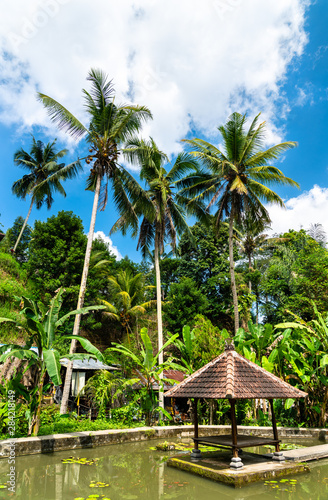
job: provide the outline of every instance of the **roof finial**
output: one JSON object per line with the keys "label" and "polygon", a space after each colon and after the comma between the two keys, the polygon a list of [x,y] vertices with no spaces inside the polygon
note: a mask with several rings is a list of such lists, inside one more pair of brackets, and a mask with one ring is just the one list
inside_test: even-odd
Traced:
{"label": "roof finial", "polygon": [[233,339],[231,338],[227,338],[225,341],[225,351],[230,351],[235,350],[234,343],[233,344]]}

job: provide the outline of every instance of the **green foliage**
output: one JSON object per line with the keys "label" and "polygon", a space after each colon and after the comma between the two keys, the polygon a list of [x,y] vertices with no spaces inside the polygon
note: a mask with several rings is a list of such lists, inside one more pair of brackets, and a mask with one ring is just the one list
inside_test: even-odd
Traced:
{"label": "green foliage", "polygon": [[[6,253],[0,252],[0,317],[6,317],[12,320],[18,320],[18,306],[12,298],[16,295],[29,294],[28,288],[25,282],[26,278],[26,273],[21,267],[14,257]],[[13,323],[9,322],[1,325],[0,334],[0,343],[6,343],[9,339],[11,342],[23,337],[24,333],[16,328]]]}
{"label": "green foliage", "polygon": [[[27,224],[23,232],[18,245],[15,252],[15,255],[18,261],[23,262],[28,259],[28,249],[31,238],[32,231],[31,227]],[[8,229],[5,240],[9,250],[14,247],[24,223],[24,218],[20,216],[15,219],[12,227]]]}
{"label": "green foliage", "polygon": [[221,330],[213,325],[209,319],[201,315],[197,315],[194,319],[194,330],[193,328],[194,337],[192,351],[193,362],[195,369],[198,369],[206,364],[223,352],[225,340],[230,336],[226,329]]}
{"label": "green foliage", "polygon": [[[83,266],[87,239],[85,235],[81,219],[71,212],[61,211],[56,216],[49,217],[46,222],[36,222],[33,232],[33,239],[30,245],[30,259],[26,265],[35,294],[43,301],[47,301],[60,286],[64,287],[66,291],[63,306],[63,311],[69,311],[75,307],[77,300]],[[94,303],[100,298],[109,299],[106,275],[115,273],[119,266],[114,255],[110,253],[108,246],[98,237],[93,243],[91,259],[86,291],[85,306]],[[101,315],[98,313],[82,319],[82,325],[89,331],[98,331],[102,329],[106,330],[106,325],[102,325]],[[68,321],[65,328],[67,332],[72,332],[73,319]],[[60,351],[64,348],[60,346]]]}
{"label": "green foliage", "polygon": [[[214,222],[214,218],[211,216],[211,223],[207,226],[198,222],[191,227],[192,235],[192,239],[189,233],[184,233],[180,239],[178,250],[179,257],[175,266],[171,263],[171,277],[171,283],[180,281],[182,277],[190,278],[195,282],[197,287],[208,301],[209,305],[208,315],[212,321],[220,325],[228,326],[231,319],[227,312],[231,302],[231,293],[229,271],[229,265],[228,230],[226,226],[222,224],[217,232]],[[235,260],[239,255],[235,248],[234,254]],[[204,313],[201,311],[196,311],[200,314]]]}
{"label": "green foliage", "polygon": [[312,305],[316,318],[308,323],[301,318],[294,315],[296,321],[277,325],[276,328],[282,328],[293,329],[294,335],[298,335],[298,341],[290,350],[288,358],[293,370],[293,374],[297,380],[299,385],[309,394],[307,403],[304,409],[305,417],[309,420],[312,425],[324,426],[327,423],[326,414],[328,406],[328,358],[327,354],[328,348],[328,318],[326,313],[324,317],[319,311],[313,302]]}
{"label": "green foliage", "polygon": [[262,267],[262,278],[260,284],[260,294],[264,297],[262,309],[267,321],[274,323],[285,321],[290,317],[286,311],[288,309],[305,320],[310,321],[315,317],[312,301],[316,303],[319,312],[328,311],[328,251],[312,238],[303,230],[297,231],[290,231],[282,235],[280,243],[276,244],[271,253],[271,258]]}
{"label": "green foliage", "polygon": [[[21,382],[24,373],[18,373],[8,381],[2,380],[0,386],[0,435],[9,433],[9,436],[14,437],[18,437],[21,431],[21,424],[20,420],[22,416],[22,409],[24,409],[23,400],[28,401],[30,397],[28,392]],[[11,428],[8,429],[9,415],[9,409],[11,412],[11,414],[15,414],[15,431]],[[14,409],[11,407],[9,408],[9,404],[14,405]]]}
{"label": "green foliage", "polygon": [[[144,426],[144,422],[136,421],[135,417],[139,415],[139,407],[133,402],[111,410],[111,415],[110,419],[99,416],[96,420],[92,421],[84,416],[78,416],[73,413],[70,415],[61,415],[57,405],[47,405],[42,407],[42,411],[40,417],[40,427],[38,435],[49,435],[59,433],[67,433],[74,432],[93,431],[111,429],[120,429]],[[23,404],[19,412],[16,408],[17,421],[16,428],[17,430],[16,437],[26,436],[27,432],[27,422],[24,413],[26,408]],[[11,436],[3,433],[0,437],[4,439]]]}
{"label": "green foliage", "polygon": [[127,347],[119,344],[113,344],[116,346],[107,350],[108,354],[112,354],[116,353],[123,357],[132,360],[132,364],[134,372],[134,377],[126,382],[126,386],[130,386],[141,383],[142,386],[139,392],[141,410],[146,414],[146,425],[151,425],[153,416],[156,411],[162,411],[168,418],[172,418],[165,410],[157,407],[157,398],[153,386],[155,382],[161,391],[163,391],[163,380],[160,376],[165,369],[182,369],[184,372],[184,368],[172,362],[172,357],[159,364],[159,357],[162,352],[176,340],[178,334],[171,337],[155,355],[153,353],[153,347],[146,328],[142,328],[140,334],[142,345],[141,349],[137,354]]}
{"label": "green foliage", "polygon": [[8,301],[14,296],[18,296],[24,293],[24,289],[22,285],[20,283],[13,279],[9,278],[5,278],[0,281],[0,302],[3,303]]}
{"label": "green foliage", "polygon": [[260,325],[255,325],[249,320],[247,330],[240,328],[234,338],[235,347],[241,352],[241,354],[251,360],[251,354],[254,354],[252,361],[256,362],[260,365],[262,359],[267,353],[270,346],[279,335],[277,332],[274,336],[274,330],[271,324]]}
{"label": "green foliage", "polygon": [[67,307],[71,307],[76,303],[78,291],[78,287],[83,267],[84,256],[86,245],[86,238],[81,219],[71,212],[60,211],[57,215],[48,218],[46,222],[36,221],[33,231],[33,238],[30,245],[30,256],[27,266],[27,270],[40,298],[49,297],[61,286],[65,288],[66,292],[66,299]]}
{"label": "green foliage", "polygon": [[4,273],[5,272],[9,274],[17,280],[17,279],[21,280],[25,278],[25,274],[18,262],[10,255],[1,251],[0,252],[0,275]]}
{"label": "green foliage", "polygon": [[126,337],[130,343],[130,337],[135,320],[146,313],[146,311],[156,306],[156,301],[152,300],[145,301],[147,290],[154,287],[145,285],[145,277],[140,273],[133,276],[130,269],[118,271],[117,276],[107,276],[109,293],[112,297],[111,303],[104,299],[102,302],[106,307],[104,314],[109,320],[119,322],[122,334],[121,339]]}
{"label": "green foliage", "polygon": [[[35,382],[35,386],[31,392],[31,397],[29,409],[30,421],[30,426],[29,433],[37,434],[39,428],[43,389],[45,374],[47,372],[54,385],[61,385],[59,354],[53,347],[54,341],[61,327],[70,317],[80,313],[83,314],[95,309],[102,309],[104,306],[92,306],[70,312],[60,317],[59,315],[63,300],[63,289],[59,289],[54,297],[52,298],[48,307],[41,303],[23,296],[21,300],[22,309],[20,315],[25,318],[25,323],[7,318],[0,318],[0,323],[13,323],[17,327],[25,330],[28,336],[25,346],[11,343],[0,347],[0,363],[5,361],[10,357],[15,357],[29,361],[30,365],[36,365],[38,369],[38,375]],[[76,335],[74,338],[79,341],[84,349],[102,362],[103,358],[99,350],[93,346],[90,342],[82,337]],[[86,356],[82,354],[67,354],[66,357],[70,359],[80,359]],[[36,344],[37,352],[30,349],[33,344]]]}
{"label": "green foliage", "polygon": [[44,435],[78,432],[92,431],[114,429],[137,427],[144,425],[141,421],[140,423],[133,422],[128,418],[126,418],[126,423],[122,417],[123,423],[119,417],[116,422],[112,422],[109,420],[100,418],[91,422],[88,418],[75,416],[67,417],[63,415],[61,417],[58,410],[56,418],[52,423],[41,425],[38,434],[39,436]]}
{"label": "green foliage", "polygon": [[111,410],[111,416],[110,423],[119,426],[121,425],[128,426],[134,426],[137,420],[140,416],[140,406],[134,400],[128,404],[122,406]]}
{"label": "green foliage", "polygon": [[120,373],[113,373],[106,370],[102,370],[96,372],[88,381],[84,388],[84,392],[89,399],[99,410],[99,415],[104,415],[107,408],[111,408],[114,401],[115,400],[114,395],[121,385],[122,386],[123,381]]}
{"label": "green foliage", "polygon": [[182,340],[178,339],[175,340],[174,347],[179,350],[179,360],[184,365],[186,369],[188,374],[190,375],[194,372],[193,365],[193,346],[195,337],[194,330],[191,330],[189,326],[185,325],[182,329]]}
{"label": "green foliage", "polygon": [[187,325],[192,326],[194,319],[197,314],[206,314],[209,308],[209,302],[207,299],[197,287],[196,283],[190,278],[182,278],[181,282],[172,284],[168,296],[168,303],[165,309],[165,319],[168,329],[173,332],[176,333],[181,331],[181,325]]}

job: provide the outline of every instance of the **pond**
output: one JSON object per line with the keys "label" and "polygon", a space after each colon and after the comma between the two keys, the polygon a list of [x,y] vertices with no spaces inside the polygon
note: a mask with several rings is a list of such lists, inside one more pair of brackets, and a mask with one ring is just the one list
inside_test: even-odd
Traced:
{"label": "pond", "polygon": [[[244,500],[249,499],[274,500],[328,500],[328,460],[310,463],[311,473],[288,478],[288,481],[279,480],[275,483],[258,483],[238,490],[166,466],[165,459],[169,454],[176,456],[177,452],[161,452],[149,450],[159,441],[139,442],[88,449],[73,450],[59,453],[27,456],[16,458],[16,490],[14,494],[5,489],[0,489],[0,498],[8,499],[13,498],[28,500],[109,500],[219,500]],[[5,484],[9,467],[7,459],[1,459],[0,464],[0,484]],[[89,459],[90,464],[74,463],[62,463],[70,457]]]}

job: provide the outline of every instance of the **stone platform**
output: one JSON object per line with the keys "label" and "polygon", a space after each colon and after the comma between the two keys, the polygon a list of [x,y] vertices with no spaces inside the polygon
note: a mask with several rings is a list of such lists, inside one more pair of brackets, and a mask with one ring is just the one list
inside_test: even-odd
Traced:
{"label": "stone platform", "polygon": [[316,446],[310,446],[310,447],[291,450],[285,451],[283,453],[287,460],[294,461],[299,461],[305,462],[322,459],[328,458],[328,444],[323,444]]}
{"label": "stone platform", "polygon": [[309,467],[303,463],[295,463],[288,460],[284,462],[273,462],[272,460],[260,455],[244,452],[242,456],[244,467],[238,470],[233,470],[228,467],[231,460],[231,452],[227,451],[216,451],[212,452],[202,453],[202,460],[192,461],[189,454],[179,455],[168,459],[167,465],[173,467],[237,488],[256,482],[275,479],[281,477],[309,472]]}

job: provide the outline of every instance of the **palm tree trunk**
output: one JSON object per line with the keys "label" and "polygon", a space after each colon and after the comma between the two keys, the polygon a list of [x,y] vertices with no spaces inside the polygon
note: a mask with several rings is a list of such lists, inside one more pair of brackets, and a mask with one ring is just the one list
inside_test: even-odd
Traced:
{"label": "palm tree trunk", "polygon": [[235,335],[239,327],[238,299],[236,287],[235,274],[234,264],[233,251],[233,221],[234,223],[233,210],[230,214],[229,227],[229,263],[230,269],[231,285],[233,300],[234,313]]}
{"label": "palm tree trunk", "polygon": [[[251,271],[252,267],[251,257],[249,254],[249,260],[248,264],[249,268],[249,272]],[[253,292],[252,291],[252,284],[250,280],[249,281],[248,287],[249,289],[249,293]]]}
{"label": "palm tree trunk", "polygon": [[27,224],[27,222],[31,213],[34,201],[33,196],[32,198],[29,210],[26,218],[24,222],[18,237],[13,249],[13,253],[15,254],[17,247],[22,236],[24,231]]}
{"label": "palm tree trunk", "polygon": [[[159,260],[159,236],[156,230],[155,241],[155,252],[154,259],[156,279],[156,289],[157,311],[158,337],[158,350],[162,349],[163,343],[162,313],[161,288],[161,282]],[[164,396],[163,392],[159,391],[159,407],[164,408]],[[158,360],[159,364],[163,364],[163,352],[159,354]],[[160,374],[160,378],[163,378],[163,370]]]}
{"label": "palm tree trunk", "polygon": [[[85,295],[91,252],[94,233],[99,197],[101,182],[101,176],[98,174],[94,197],[92,215],[90,225],[84,263],[78,300],[77,309],[79,309],[83,307]],[[60,411],[61,415],[67,413],[68,402],[71,383],[73,367],[73,361],[69,361],[66,372],[63,394]],[[75,318],[73,331],[73,335],[78,335],[81,321],[81,314],[77,314]],[[71,342],[70,350],[70,354],[73,354],[76,350],[76,344],[77,342],[74,338]]]}

